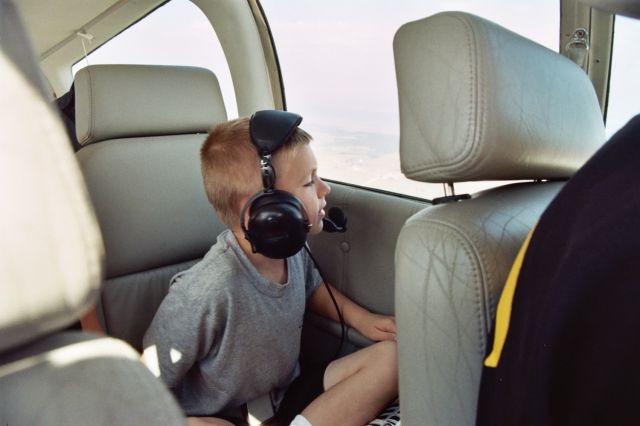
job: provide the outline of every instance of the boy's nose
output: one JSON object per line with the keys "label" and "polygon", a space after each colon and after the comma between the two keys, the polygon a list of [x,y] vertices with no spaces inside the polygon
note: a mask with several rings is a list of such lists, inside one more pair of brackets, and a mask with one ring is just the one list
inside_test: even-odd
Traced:
{"label": "boy's nose", "polygon": [[319,198],[321,198],[325,196],[331,192],[331,188],[329,184],[327,184],[324,180],[320,179],[320,184],[318,188],[318,194]]}

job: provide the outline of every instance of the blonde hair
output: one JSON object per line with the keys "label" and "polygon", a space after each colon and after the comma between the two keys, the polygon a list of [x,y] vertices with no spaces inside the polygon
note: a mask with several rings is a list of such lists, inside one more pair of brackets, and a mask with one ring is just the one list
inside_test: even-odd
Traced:
{"label": "blonde hair", "polygon": [[[256,148],[250,140],[249,127],[249,118],[245,117],[223,123],[218,125],[212,129],[200,150],[201,168],[205,191],[210,202],[215,209],[221,221],[228,227],[236,228],[240,222],[240,202],[244,197],[253,195],[263,189],[260,168],[260,159]],[[308,144],[311,140],[311,135],[298,127],[291,137],[272,155],[272,163],[288,161],[294,148],[301,144]]]}

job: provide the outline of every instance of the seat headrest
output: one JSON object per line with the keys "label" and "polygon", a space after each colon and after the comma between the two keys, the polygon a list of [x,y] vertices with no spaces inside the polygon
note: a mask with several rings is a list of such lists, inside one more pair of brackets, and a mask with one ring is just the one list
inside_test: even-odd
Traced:
{"label": "seat headrest", "polygon": [[637,0],[580,0],[584,3],[601,10],[631,17],[640,18],[640,2]]}
{"label": "seat headrest", "polygon": [[209,70],[195,67],[142,65],[94,65],[81,69],[76,75],[74,81],[77,138],[82,145],[117,138],[180,134],[206,133],[213,124],[226,121],[227,117],[219,85],[216,76]]}
{"label": "seat headrest", "polygon": [[549,179],[570,177],[606,140],[603,121],[594,89],[586,74],[570,60],[540,45],[479,17],[459,12],[447,12],[403,25],[394,36],[394,48],[400,107],[400,143],[402,172],[410,179],[428,182],[453,182],[483,180]]}
{"label": "seat headrest", "polygon": [[[10,1],[2,0],[0,4],[0,16],[3,22],[0,26],[0,138],[0,192],[2,199],[0,216],[0,353],[75,322],[93,304],[100,284],[103,255],[102,241],[81,174],[65,132],[56,114],[43,98],[36,64],[30,47],[24,38],[3,23],[18,20]],[[15,61],[10,53],[12,49],[20,52],[21,61]]]}

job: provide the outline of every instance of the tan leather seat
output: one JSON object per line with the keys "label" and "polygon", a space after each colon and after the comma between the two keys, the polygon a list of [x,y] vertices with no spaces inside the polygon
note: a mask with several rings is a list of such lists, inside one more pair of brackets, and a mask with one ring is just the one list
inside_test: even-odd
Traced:
{"label": "tan leather seat", "polygon": [[44,98],[38,70],[11,1],[1,1],[0,6],[0,83],[2,94],[0,98],[0,190],[3,199],[0,214],[0,386],[0,425],[36,425],[185,424],[180,410],[170,394],[138,360],[138,354],[122,341],[79,332],[62,331],[94,304],[102,273],[103,245],[82,177],[61,123]]}
{"label": "tan leather seat", "polygon": [[78,140],[83,146],[77,154],[104,238],[106,253],[106,276],[101,288],[100,312],[108,334],[124,339],[140,351],[143,334],[167,291],[171,276],[189,267],[207,251],[223,228],[205,196],[200,170],[199,150],[208,130],[227,118],[217,79],[209,70],[191,67],[134,65],[96,65],[82,69],[76,74],[74,82],[76,101],[76,128]]}
{"label": "tan leather seat", "polygon": [[471,199],[429,207],[409,219],[400,234],[396,250],[396,311],[398,326],[400,374],[400,398],[404,425],[474,425],[482,365],[497,301],[516,253],[541,214],[563,185],[559,180],[569,178],[605,141],[604,127],[596,96],[589,80],[581,69],[564,57],[482,18],[460,12],[447,12],[403,25],[396,34],[394,44],[400,106],[402,170],[407,177],[423,182],[446,183],[489,180],[529,180],[523,183],[505,185],[473,195]]}

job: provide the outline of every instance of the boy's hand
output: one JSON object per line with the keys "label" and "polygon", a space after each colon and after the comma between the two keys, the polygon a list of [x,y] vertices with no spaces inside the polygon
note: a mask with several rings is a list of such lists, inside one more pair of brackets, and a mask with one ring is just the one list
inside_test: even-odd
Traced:
{"label": "boy's hand", "polygon": [[365,317],[364,317],[357,328],[359,332],[370,340],[377,341],[389,340],[394,341],[396,340],[396,328],[395,317],[370,313]]}

